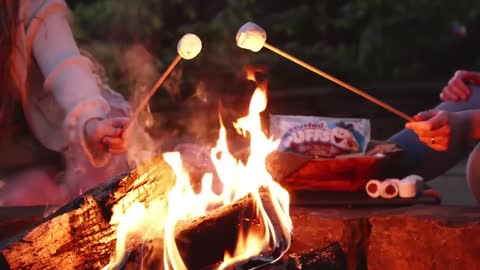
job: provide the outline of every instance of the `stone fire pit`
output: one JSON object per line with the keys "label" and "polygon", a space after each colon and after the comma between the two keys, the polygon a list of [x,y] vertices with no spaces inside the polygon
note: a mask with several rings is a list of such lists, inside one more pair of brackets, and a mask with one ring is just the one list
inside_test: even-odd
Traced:
{"label": "stone fire pit", "polygon": [[[382,269],[419,269],[478,269],[480,262],[480,208],[468,207],[456,207],[420,205],[408,207],[372,209],[372,208],[351,209],[341,208],[323,208],[315,207],[303,208],[293,207],[291,211],[294,225],[294,239],[289,253],[304,253],[314,249],[320,249],[338,240],[347,257],[347,269],[367,269],[371,270]],[[0,211],[0,238],[4,239],[27,226],[41,219],[42,208],[27,208],[22,211],[10,212]]]}
{"label": "stone fire pit", "polygon": [[390,209],[332,209],[306,208],[293,210],[293,218],[295,229],[294,242],[292,248],[293,252],[325,245],[336,240],[340,242],[348,257],[348,269],[442,269],[478,269],[480,262],[480,208],[467,207],[425,206],[414,206]]}

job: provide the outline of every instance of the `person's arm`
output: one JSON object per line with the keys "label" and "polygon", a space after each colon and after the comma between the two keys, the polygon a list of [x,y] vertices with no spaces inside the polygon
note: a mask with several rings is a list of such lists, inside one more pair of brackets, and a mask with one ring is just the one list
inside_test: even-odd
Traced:
{"label": "person's arm", "polygon": [[27,30],[27,41],[31,40],[32,53],[45,78],[44,86],[47,91],[51,91],[59,104],[67,113],[64,122],[65,133],[69,143],[81,144],[86,154],[94,165],[101,166],[109,159],[109,154],[101,149],[97,149],[87,142],[85,136],[85,124],[92,119],[105,119],[110,111],[109,103],[101,96],[99,85],[93,73],[90,60],[81,55],[73,36],[68,19],[68,8],[63,0],[43,1],[38,9]]}

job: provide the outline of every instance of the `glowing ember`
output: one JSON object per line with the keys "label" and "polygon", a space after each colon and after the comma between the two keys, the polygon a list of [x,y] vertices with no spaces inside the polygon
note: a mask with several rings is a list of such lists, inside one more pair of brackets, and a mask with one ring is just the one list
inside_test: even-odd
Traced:
{"label": "glowing ember", "polygon": [[[195,193],[191,185],[188,173],[183,166],[181,157],[179,153],[167,153],[163,155],[164,159],[172,168],[176,177],[176,183],[168,194],[168,198],[146,207],[137,202],[125,211],[121,209],[114,209],[114,217],[111,224],[118,224],[116,255],[105,269],[111,269],[121,264],[124,259],[125,251],[131,241],[131,237],[135,234],[137,242],[150,238],[163,238],[163,257],[165,269],[187,269],[178,249],[175,239],[175,229],[180,224],[205,215],[214,207],[227,206],[246,196],[251,196],[254,202],[257,222],[241,227],[236,246],[232,253],[226,251],[223,263],[217,269],[224,269],[238,265],[245,264],[250,260],[256,260],[264,263],[271,263],[282,256],[289,248],[292,228],[292,224],[289,214],[289,193],[272,179],[265,166],[265,158],[278,147],[279,141],[272,141],[262,132],[260,113],[265,110],[267,103],[267,97],[264,89],[258,87],[252,96],[248,116],[238,119],[234,125],[238,132],[250,140],[250,155],[247,161],[243,163],[232,156],[228,151],[225,126],[221,123],[218,140],[215,147],[211,149],[210,155],[223,189],[220,194],[215,194],[212,190],[213,174],[204,174],[202,181],[202,188],[200,193]],[[269,191],[261,194],[262,189]]]}

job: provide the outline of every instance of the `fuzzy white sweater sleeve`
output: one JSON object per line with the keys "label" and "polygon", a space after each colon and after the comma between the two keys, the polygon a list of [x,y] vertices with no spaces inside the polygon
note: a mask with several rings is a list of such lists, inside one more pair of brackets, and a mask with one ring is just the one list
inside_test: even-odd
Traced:
{"label": "fuzzy white sweater sleeve", "polygon": [[44,87],[47,91],[51,91],[56,100],[66,113],[64,121],[64,132],[69,146],[76,146],[81,145],[84,152],[94,166],[103,166],[109,159],[110,154],[88,148],[84,136],[84,127],[87,120],[94,118],[106,118],[110,110],[108,102],[102,97],[100,87],[96,78],[93,73],[91,60],[81,55],[73,36],[68,19],[68,8],[63,0],[45,1],[39,7],[27,31],[27,40],[31,39],[31,51],[45,78]]}

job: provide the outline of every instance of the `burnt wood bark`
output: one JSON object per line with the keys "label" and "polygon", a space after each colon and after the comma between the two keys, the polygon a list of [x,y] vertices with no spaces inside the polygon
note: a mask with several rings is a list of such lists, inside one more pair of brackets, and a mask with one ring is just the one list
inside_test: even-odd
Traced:
{"label": "burnt wood bark", "polygon": [[339,242],[333,242],[333,243],[323,248],[317,249],[307,252],[299,254],[291,254],[282,261],[268,268],[264,268],[261,270],[275,270],[277,269],[294,270],[347,270],[347,257],[345,253],[341,247]]}
{"label": "burnt wood bark", "polygon": [[115,247],[116,224],[109,224],[114,206],[118,206],[126,209],[135,201],[140,201],[147,204],[154,199],[165,195],[166,187],[173,182],[173,174],[169,166],[162,159],[157,159],[133,171],[113,177],[112,179],[78,197],[54,213],[18,234],[0,243],[0,249],[4,264],[1,269],[54,269],[61,265],[63,269],[99,269],[108,262]]}
{"label": "burnt wood bark", "polygon": [[[293,253],[283,257],[282,259],[275,263],[262,266],[256,269],[261,270],[347,270],[347,256],[343,250],[339,242],[334,242],[324,247],[311,250],[307,252],[297,253]],[[203,269],[201,270],[213,269],[212,267]],[[237,269],[250,269],[248,268],[234,268]]]}

